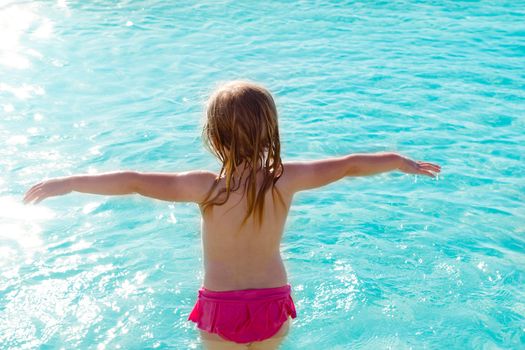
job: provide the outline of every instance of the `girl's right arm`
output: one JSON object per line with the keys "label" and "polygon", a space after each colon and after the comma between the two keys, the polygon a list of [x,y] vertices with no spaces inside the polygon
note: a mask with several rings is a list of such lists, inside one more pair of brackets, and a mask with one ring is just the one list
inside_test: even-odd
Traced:
{"label": "girl's right arm", "polygon": [[106,195],[122,195],[135,193],[149,197],[169,201],[199,202],[203,201],[216,175],[206,171],[195,171],[183,173],[144,173],[129,171],[116,172],[92,175],[77,175],[47,180],[39,183],[28,190],[24,198],[24,203],[37,203],[48,197],[63,195],[73,191],[78,192]]}
{"label": "girl's right arm", "polygon": [[414,161],[395,153],[378,153],[374,154],[352,154],[342,157],[306,162],[292,162],[284,164],[284,172],[282,178],[283,186],[292,193],[303,190],[317,188],[336,181],[347,176],[366,176],[396,170],[411,174],[419,174],[434,177],[436,176],[432,172],[439,173],[441,169],[439,165],[425,162]]}
{"label": "girl's right arm", "polygon": [[132,193],[131,186],[134,172],[115,172],[111,173],[92,175],[76,175],[72,176],[55,178],[43,181],[31,187],[26,193],[23,200],[26,204],[31,202],[38,203],[46,198],[56,196],[64,195],[73,191],[96,194],[113,195],[120,195]]}

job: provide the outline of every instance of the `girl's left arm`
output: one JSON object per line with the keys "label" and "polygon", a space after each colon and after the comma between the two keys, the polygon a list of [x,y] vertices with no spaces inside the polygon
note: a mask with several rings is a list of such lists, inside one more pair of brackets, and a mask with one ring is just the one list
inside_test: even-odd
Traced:
{"label": "girl's left arm", "polygon": [[137,193],[149,197],[169,201],[202,202],[216,177],[213,173],[205,171],[195,171],[183,173],[143,173],[131,171],[116,172],[92,175],[77,175],[47,180],[37,184],[28,190],[24,198],[24,203],[37,203],[48,197],[63,195],[73,191],[77,192],[107,195],[121,195]]}

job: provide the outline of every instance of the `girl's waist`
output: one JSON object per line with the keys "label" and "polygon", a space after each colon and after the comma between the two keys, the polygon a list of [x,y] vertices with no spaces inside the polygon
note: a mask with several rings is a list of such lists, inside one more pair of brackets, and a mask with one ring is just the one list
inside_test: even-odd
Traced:
{"label": "girl's waist", "polygon": [[279,287],[261,288],[255,288],[235,290],[223,290],[219,291],[207,289],[203,286],[199,291],[199,298],[208,300],[235,301],[246,301],[263,300],[285,298],[291,294],[291,287],[288,283]]}

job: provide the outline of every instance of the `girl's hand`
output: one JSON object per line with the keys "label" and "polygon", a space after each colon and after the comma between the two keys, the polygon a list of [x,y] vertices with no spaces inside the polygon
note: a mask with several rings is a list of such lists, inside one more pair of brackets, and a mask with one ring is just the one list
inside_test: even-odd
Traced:
{"label": "girl's hand", "polygon": [[44,199],[49,197],[63,195],[71,192],[71,188],[69,184],[68,178],[57,178],[44,181],[37,184],[30,188],[26,193],[23,200],[25,204],[32,202],[38,203]]}
{"label": "girl's hand", "polygon": [[436,175],[432,172],[439,173],[441,170],[441,166],[431,163],[418,161],[414,161],[408,158],[401,157],[401,164],[398,169],[403,172],[409,174],[419,174],[428,176],[434,178]]}

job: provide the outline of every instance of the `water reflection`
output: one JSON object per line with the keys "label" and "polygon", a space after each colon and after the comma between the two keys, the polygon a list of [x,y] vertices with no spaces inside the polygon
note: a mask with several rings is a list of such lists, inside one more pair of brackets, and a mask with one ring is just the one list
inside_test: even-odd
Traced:
{"label": "water reflection", "polygon": [[[34,85],[28,84],[22,84],[21,86],[17,87],[4,83],[0,83],[0,92],[6,92],[11,94],[18,99],[23,100],[30,98],[36,95],[44,95],[45,91],[41,86]],[[1,65],[1,60],[0,63]]]}
{"label": "water reflection", "polygon": [[51,219],[55,216],[53,211],[43,206],[24,206],[19,198],[11,197],[0,197],[0,245],[4,254],[0,254],[0,266],[3,266],[10,262],[31,258],[34,252],[43,249],[43,243],[40,235],[41,231],[40,222]]}
{"label": "water reflection", "polygon": [[33,49],[25,47],[22,43],[24,36],[29,34],[30,39],[36,40],[49,39],[53,34],[53,24],[51,20],[39,15],[36,10],[39,7],[35,4],[13,4],[0,8],[0,65],[17,69],[26,69],[31,67],[31,58],[35,57],[41,59],[44,55]]}

